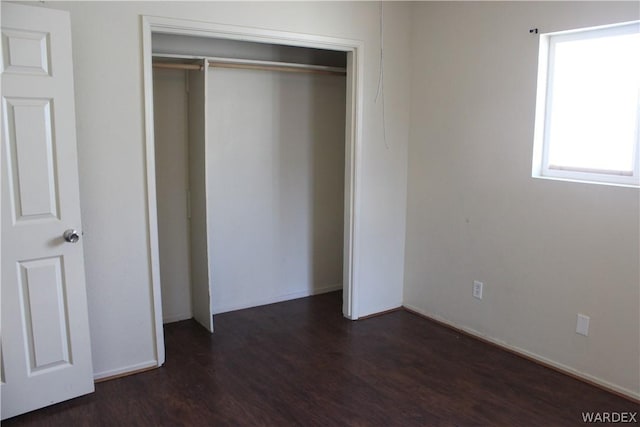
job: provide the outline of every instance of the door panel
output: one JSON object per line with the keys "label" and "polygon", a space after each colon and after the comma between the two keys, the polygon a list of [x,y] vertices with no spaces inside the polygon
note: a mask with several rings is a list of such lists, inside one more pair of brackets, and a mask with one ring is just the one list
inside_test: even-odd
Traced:
{"label": "door panel", "polygon": [[51,368],[70,364],[70,355],[68,327],[66,320],[68,313],[64,297],[65,289],[62,272],[61,257],[53,257],[37,260],[20,262],[20,300],[22,312],[22,319],[28,351],[29,362],[28,367],[29,375]]}
{"label": "door panel", "polygon": [[55,182],[53,166],[53,155],[54,149],[52,136],[50,99],[17,99],[5,98],[5,107],[7,118],[7,142],[9,146],[7,173],[16,222],[33,219],[52,218],[57,218],[57,192]]}
{"label": "door panel", "polygon": [[48,32],[43,32],[19,30],[6,28],[2,32],[5,69],[4,72],[8,73],[44,75],[49,75],[49,53]]}
{"label": "door panel", "polygon": [[1,120],[2,128],[1,221],[2,225],[1,268],[1,312],[2,332],[0,360],[1,376],[1,415],[3,419],[91,392],[94,388],[90,348],[82,239],[73,244],[62,236],[67,229],[81,230],[76,145],[70,25],[68,12],[2,2],[2,85]]}
{"label": "door panel", "polygon": [[211,306],[209,259],[209,255],[207,243],[208,230],[207,225],[206,170],[205,160],[206,156],[206,90],[208,65],[205,60],[202,71],[189,71],[189,175],[191,214],[190,223],[192,312],[194,319],[211,332],[215,331]]}

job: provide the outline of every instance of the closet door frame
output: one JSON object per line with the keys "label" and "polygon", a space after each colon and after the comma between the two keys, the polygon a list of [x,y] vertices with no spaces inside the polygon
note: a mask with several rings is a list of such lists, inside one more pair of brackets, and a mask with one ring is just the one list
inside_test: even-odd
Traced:
{"label": "closet door frame", "polygon": [[158,366],[164,364],[165,358],[161,297],[157,216],[153,103],[152,33],[159,33],[246,41],[339,51],[347,53],[345,132],[345,175],[343,288],[343,316],[354,321],[359,318],[358,305],[358,256],[359,206],[360,160],[362,129],[363,95],[362,85],[364,72],[363,65],[364,45],[362,41],[298,33],[268,30],[263,29],[160,17],[141,16],[142,29],[144,86],[145,132],[147,195],[147,218],[150,254],[150,269],[152,281],[151,293],[153,301],[154,331]]}

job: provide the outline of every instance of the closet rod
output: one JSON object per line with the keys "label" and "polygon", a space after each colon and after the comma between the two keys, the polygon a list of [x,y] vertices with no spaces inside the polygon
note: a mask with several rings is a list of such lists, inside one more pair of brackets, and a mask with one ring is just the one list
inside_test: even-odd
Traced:
{"label": "closet rod", "polygon": [[225,62],[209,61],[209,66],[212,67],[223,68],[256,70],[275,71],[289,72],[326,75],[338,75],[342,76],[346,75],[346,71],[336,70],[319,69],[307,67],[298,67],[283,65],[267,65],[249,64]]}
{"label": "closet rod", "polygon": [[182,63],[162,62],[153,62],[153,68],[170,69],[195,70],[201,70],[203,65],[197,64],[186,64]]}
{"label": "closet rod", "polygon": [[[330,75],[346,75],[346,71],[338,68],[328,67],[313,66],[301,64],[289,65],[285,63],[265,63],[261,64],[257,62],[228,62],[209,60],[209,67],[244,69],[274,71],[291,72]],[[153,62],[153,68],[192,70],[201,70],[202,66],[198,64],[188,64],[172,62]]]}

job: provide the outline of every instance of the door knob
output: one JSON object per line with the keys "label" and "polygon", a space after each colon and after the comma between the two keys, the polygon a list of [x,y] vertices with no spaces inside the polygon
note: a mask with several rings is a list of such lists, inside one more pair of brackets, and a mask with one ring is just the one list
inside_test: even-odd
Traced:
{"label": "door knob", "polygon": [[80,237],[79,233],[75,230],[73,229],[69,229],[65,231],[64,230],[63,236],[66,242],[75,243],[79,241]]}

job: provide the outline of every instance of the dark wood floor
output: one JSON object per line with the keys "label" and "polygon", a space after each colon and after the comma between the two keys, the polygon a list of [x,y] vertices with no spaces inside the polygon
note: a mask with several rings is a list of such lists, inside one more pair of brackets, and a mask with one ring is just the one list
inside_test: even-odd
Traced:
{"label": "dark wood floor", "polygon": [[355,322],[344,319],[341,314],[341,294],[332,293],[313,297],[215,316],[216,333],[212,336],[192,321],[174,323],[165,327],[167,357],[166,366],[156,370],[97,384],[96,393],[5,421],[3,426],[220,426],[224,425],[279,426],[461,426],[484,425],[509,426],[561,426],[582,425],[582,411],[639,412],[638,405],[465,336],[404,311]]}

